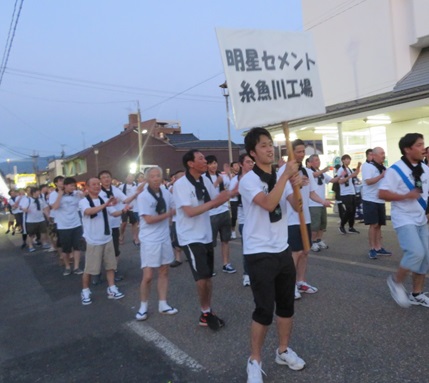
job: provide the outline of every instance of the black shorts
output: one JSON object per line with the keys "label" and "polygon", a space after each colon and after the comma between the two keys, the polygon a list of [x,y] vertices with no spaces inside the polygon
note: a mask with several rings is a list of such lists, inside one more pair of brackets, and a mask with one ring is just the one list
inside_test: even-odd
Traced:
{"label": "black shorts", "polygon": [[207,244],[199,243],[192,243],[181,247],[184,252],[186,256],[192,272],[195,281],[203,279],[207,279],[212,277],[214,266],[214,251],[212,243]]}
{"label": "black shorts", "polygon": [[173,248],[180,249],[180,244],[179,246],[178,240],[176,228],[176,222],[173,221],[170,227],[170,237],[172,245]]}
{"label": "black shorts", "polygon": [[81,242],[83,231],[81,226],[75,228],[69,229],[57,229],[58,237],[61,244],[62,251],[67,254],[71,253],[73,251],[79,251],[81,247]]}
{"label": "black shorts", "polygon": [[40,221],[42,222],[30,223],[28,222],[25,224],[26,228],[26,234],[30,235],[34,235],[47,233],[47,226],[46,221]]}
{"label": "black shorts", "polygon": [[20,213],[15,213],[14,215],[17,226],[22,227],[23,223],[23,214],[22,212]]}
{"label": "black shorts", "polygon": [[262,253],[247,255],[244,256],[249,274],[254,301],[256,306],[251,318],[256,322],[266,326],[272,324],[274,309],[277,316],[285,318],[289,318],[293,316],[294,312],[294,300],[296,277],[296,271],[290,248],[290,247],[279,253]]}
{"label": "black shorts", "polygon": [[210,216],[211,225],[212,229],[213,241],[213,245],[215,248],[217,241],[217,235],[219,232],[221,242],[229,242],[231,238],[231,234],[232,228],[231,223],[231,219],[229,211],[224,212],[216,215]]}
{"label": "black shorts", "polygon": [[124,213],[123,212],[121,216],[122,220],[123,223],[127,223],[129,221],[130,224],[134,224],[137,223],[136,213],[135,215],[134,211],[128,210],[128,211]]}
{"label": "black shorts", "polygon": [[[292,252],[296,252],[301,251],[304,249],[300,228],[300,225],[290,225],[292,226],[288,226],[288,242],[290,246]],[[311,226],[310,224],[306,224],[307,228],[307,232],[310,244],[311,244]]]}
{"label": "black shorts", "polygon": [[370,225],[377,224],[381,226],[386,224],[386,209],[384,203],[379,203],[368,201],[363,200],[362,203],[363,209],[363,213],[364,221],[365,225]]}

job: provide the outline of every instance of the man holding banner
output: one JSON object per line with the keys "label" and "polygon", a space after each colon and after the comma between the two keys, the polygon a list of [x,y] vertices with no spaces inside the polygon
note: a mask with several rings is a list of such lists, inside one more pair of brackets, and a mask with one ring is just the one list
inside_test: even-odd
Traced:
{"label": "man holding banner", "polygon": [[248,154],[255,162],[253,169],[240,179],[239,190],[242,200],[245,222],[243,229],[243,253],[246,258],[252,291],[256,307],[252,315],[251,336],[251,354],[247,363],[248,382],[262,382],[262,374],[261,351],[269,326],[272,322],[274,309],[276,315],[279,343],[275,358],[276,363],[289,366],[292,370],[302,370],[306,363],[288,346],[293,324],[295,283],[296,277],[295,268],[288,242],[288,233],[286,203],[286,198],[293,193],[289,180],[297,173],[297,166],[295,162],[290,162],[281,176],[277,179],[276,173],[272,165],[274,158],[274,149],[272,139],[268,131],[262,128],[252,128],[245,137],[245,147]]}

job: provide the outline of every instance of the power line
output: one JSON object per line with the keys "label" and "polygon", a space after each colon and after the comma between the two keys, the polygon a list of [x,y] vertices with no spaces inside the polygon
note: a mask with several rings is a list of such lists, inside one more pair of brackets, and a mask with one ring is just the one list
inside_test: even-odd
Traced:
{"label": "power line", "polygon": [[11,32],[12,30],[13,22],[15,18],[15,14],[18,0],[15,1],[15,2],[11,20],[9,27],[8,34],[5,46],[1,64],[0,67],[0,71],[1,71],[4,65],[7,52],[10,39]]}
{"label": "power line", "polygon": [[9,44],[7,51],[7,52],[3,65],[0,69],[0,87],[1,85],[2,81],[5,71],[8,61],[13,42],[17,26],[22,8],[24,0],[21,0],[21,1],[16,18]]}

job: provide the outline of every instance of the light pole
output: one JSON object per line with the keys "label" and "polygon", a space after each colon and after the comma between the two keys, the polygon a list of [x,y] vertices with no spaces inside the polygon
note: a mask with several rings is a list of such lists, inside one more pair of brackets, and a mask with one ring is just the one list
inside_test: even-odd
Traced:
{"label": "light pole", "polygon": [[98,159],[99,150],[98,148],[94,148],[95,161],[96,171],[96,176],[98,177],[99,170]]}
{"label": "light pole", "polygon": [[141,116],[140,112],[139,101],[137,101],[138,113],[137,111],[138,127],[138,153],[139,151],[138,160],[138,171],[141,171],[141,168],[143,164],[142,153],[143,148],[142,145],[142,137],[141,120]]}
{"label": "light pole", "polygon": [[227,126],[228,138],[228,143],[229,163],[231,164],[233,160],[232,151],[231,135],[230,130],[229,106],[229,103],[228,99],[229,95],[227,83],[226,81],[222,84],[218,86],[222,89],[223,95],[225,97],[226,105]]}

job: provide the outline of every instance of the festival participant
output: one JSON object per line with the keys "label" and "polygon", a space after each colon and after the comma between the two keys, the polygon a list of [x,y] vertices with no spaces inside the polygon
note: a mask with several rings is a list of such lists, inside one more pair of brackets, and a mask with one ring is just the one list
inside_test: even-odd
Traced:
{"label": "festival participant", "polygon": [[286,197],[292,194],[292,190],[289,180],[297,174],[297,164],[293,161],[289,162],[283,173],[278,179],[272,165],[274,160],[274,150],[273,141],[268,131],[262,128],[252,128],[245,137],[245,146],[247,153],[255,162],[253,169],[246,174],[239,182],[239,191],[241,196],[245,218],[245,223],[243,229],[243,252],[246,259],[254,301],[256,306],[252,316],[251,335],[251,354],[247,363],[248,383],[263,383],[261,355],[263,345],[269,326],[273,320],[273,311],[275,310],[278,333],[278,347],[275,353],[275,360],[277,364],[285,365],[294,370],[304,369],[305,363],[289,346],[289,341],[292,330],[294,307],[294,297],[296,276],[294,263],[288,243],[288,230]]}
{"label": "festival participant", "polygon": [[[236,273],[236,269],[230,264],[230,251],[229,242],[231,238],[231,222],[228,201],[223,204],[209,211],[211,224],[213,233],[213,247],[216,247],[217,243],[217,237],[219,232],[221,244],[221,254],[223,263],[222,272],[231,274]],[[205,175],[213,184],[217,194],[224,190],[228,190],[230,180],[229,177],[218,172],[218,165],[217,158],[213,155],[206,156],[207,166],[208,169]]]}
{"label": "festival participant", "polygon": [[172,195],[166,188],[162,186],[162,169],[158,167],[150,167],[145,172],[148,187],[139,195],[137,201],[140,220],[140,230],[139,234],[141,242],[140,252],[141,262],[141,266],[143,273],[140,288],[140,308],[136,315],[136,319],[140,321],[146,320],[148,316],[148,303],[154,271],[158,271],[157,287],[159,300],[158,305],[158,310],[161,314],[172,315],[176,314],[178,310],[170,306],[167,302],[168,280],[169,265],[174,259],[170,238],[169,227],[169,220],[176,213],[172,206]]}
{"label": "festival participant", "polygon": [[[51,209],[55,212],[55,216],[59,240],[62,246],[62,257],[65,265],[63,276],[71,275],[71,273],[78,275],[84,273],[80,268],[80,246],[83,234],[80,214],[79,213],[79,203],[84,194],[76,191],[76,180],[70,176],[63,179],[63,187],[58,188],[56,201],[52,204]],[[73,271],[71,270],[70,263],[71,254],[72,255],[74,267]]]}
{"label": "festival participant", "polygon": [[[138,225],[139,219],[137,211],[134,211],[134,205],[132,201],[129,205],[131,209],[125,214],[121,216],[122,222],[120,228],[119,244],[123,244],[125,231],[127,226],[128,222],[131,224],[133,240],[133,243],[137,246],[140,244],[138,230]],[[134,182],[134,178],[135,178],[133,174],[128,174],[125,181],[119,188],[127,197],[135,194],[137,187],[136,183]]]}
{"label": "festival participant", "polygon": [[[176,215],[173,215],[171,220],[170,231],[171,241],[174,253],[175,260],[170,264],[170,267],[174,268],[182,265],[182,250],[178,242],[176,226]],[[171,177],[168,190],[173,195],[174,183],[180,178],[186,174],[183,170],[177,170]]]}
{"label": "festival participant", "polygon": [[88,194],[86,198],[81,199],[79,203],[79,208],[82,213],[83,235],[86,241],[85,266],[82,278],[82,282],[81,301],[83,305],[88,305],[92,303],[91,294],[89,286],[91,275],[96,276],[100,274],[102,262],[106,270],[106,276],[108,284],[107,295],[108,299],[120,299],[124,297],[124,293],[120,292],[115,284],[114,275],[117,265],[113,243],[112,232],[109,223],[109,214],[119,216],[128,209],[125,207],[121,212],[112,206],[116,204],[115,197],[112,196],[105,200],[100,197],[101,187],[100,180],[94,177],[87,180],[86,185]]}
{"label": "festival participant", "polygon": [[[234,190],[242,177],[246,174],[252,169],[254,165],[254,161],[246,154],[240,154],[238,161],[240,169],[237,175],[231,180],[229,188],[230,190]],[[242,235],[244,223],[244,215],[241,197],[239,194],[236,198],[237,198],[237,213],[238,227],[241,238],[241,243],[243,247],[243,240]],[[248,273],[246,261],[246,257],[243,255],[243,287],[250,286],[250,279]]]}
{"label": "festival participant", "polygon": [[[308,256],[309,250],[304,250],[304,242],[301,234],[300,225],[300,220],[299,215],[294,208],[295,201],[292,194],[287,197],[288,202],[287,207],[288,235],[290,248],[292,252],[292,257],[294,261],[296,270],[296,276],[295,299],[301,299],[301,293],[314,294],[319,290],[316,287],[309,284],[306,279],[306,274],[308,262]],[[330,202],[325,199],[320,197],[316,192],[316,183],[314,177],[308,174],[312,170],[306,170],[302,165],[305,155],[305,144],[301,139],[297,139],[292,142],[292,146],[295,159],[298,164],[299,173],[303,181],[301,188],[302,209],[307,227],[308,240],[311,244],[310,232],[311,228],[310,226],[311,220],[309,205],[310,199],[326,208],[331,206]],[[278,177],[286,170],[287,163],[278,170]]]}
{"label": "festival participant", "polygon": [[[392,225],[396,232],[400,246],[404,252],[399,267],[394,275],[389,276],[387,283],[393,299],[402,307],[406,308],[412,305],[421,305],[429,308],[429,299],[424,291],[425,277],[429,269],[429,234],[426,215],[429,190],[429,168],[422,162],[425,151],[423,135],[418,133],[409,133],[400,139],[399,146],[402,155],[401,159],[391,166],[386,172],[379,188],[379,197],[386,201],[391,201],[391,215]],[[412,275],[412,292],[408,294],[403,284],[410,271]]]}
{"label": "festival participant", "polygon": [[[340,186],[340,196],[342,204],[344,207],[344,214],[341,220],[339,230],[340,234],[345,234],[349,233],[354,234],[360,234],[359,231],[354,228],[356,209],[356,191],[352,180],[359,174],[360,168],[360,162],[354,172],[349,167],[351,160],[351,158],[347,153],[341,157],[342,164],[343,164],[339,171],[340,178],[338,182]],[[348,231],[346,231],[345,226],[347,222],[349,226]]]}
{"label": "festival participant", "polygon": [[47,233],[47,226],[46,219],[49,219],[49,208],[43,198],[40,198],[40,189],[33,187],[29,188],[29,194],[26,198],[22,198],[20,202],[19,208],[25,213],[24,218],[24,229],[27,236],[27,245],[30,253],[35,252],[35,249],[32,236],[40,235],[43,249],[50,249]]}
{"label": "festival participant", "polygon": [[212,182],[204,175],[207,171],[207,162],[203,154],[198,149],[192,149],[183,156],[183,164],[186,169],[186,174],[175,183],[173,193],[174,201],[176,208],[176,225],[178,240],[188,260],[196,285],[201,311],[198,325],[217,330],[225,325],[224,321],[216,316],[212,310],[212,280],[214,261],[213,241],[209,210],[223,204],[236,194],[236,191],[223,191],[216,195]]}
{"label": "festival participant", "polygon": [[382,237],[381,226],[386,225],[386,214],[385,201],[378,197],[378,190],[385,173],[386,169],[383,164],[385,160],[385,151],[380,147],[375,147],[371,153],[372,160],[368,163],[364,163],[362,167],[362,180],[363,184],[362,189],[363,211],[364,221],[365,225],[369,225],[368,236],[370,249],[367,256],[371,259],[377,259],[379,255],[392,255],[392,253],[382,247]]}
{"label": "festival participant", "polygon": [[[231,239],[237,239],[236,232],[237,217],[238,211],[237,212],[238,207],[238,197],[234,197],[229,201],[231,213]],[[241,170],[242,169],[239,162],[232,161],[230,165],[230,172],[229,177],[231,180],[237,176]]]}
{"label": "festival participant", "polygon": [[[127,196],[118,188],[112,184],[112,176],[109,170],[104,170],[99,173],[98,178],[100,179],[101,185],[100,197],[107,201],[110,197],[114,197],[116,203],[111,206],[118,211],[122,211],[125,204],[128,204],[134,200],[143,189],[143,184],[137,187],[134,194]],[[112,233],[113,243],[116,257],[120,256],[119,241],[121,220],[121,216],[113,215],[109,215],[109,222]],[[118,282],[124,278],[116,272],[115,279]],[[134,242],[137,247],[138,243]]]}
{"label": "festival participant", "polygon": [[[327,228],[327,209],[324,205],[310,199],[309,203],[309,207],[311,219],[311,238],[312,242],[311,251],[318,252],[323,249],[327,249],[328,245],[323,240],[323,235]],[[330,183],[334,183],[338,182],[339,177],[332,178],[327,172],[330,166],[320,169],[320,157],[316,154],[312,154],[308,159],[309,169],[316,182],[316,192],[319,197],[324,200],[326,193],[326,185]]]}

